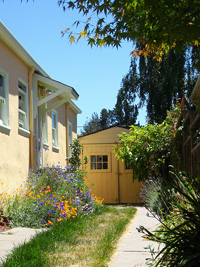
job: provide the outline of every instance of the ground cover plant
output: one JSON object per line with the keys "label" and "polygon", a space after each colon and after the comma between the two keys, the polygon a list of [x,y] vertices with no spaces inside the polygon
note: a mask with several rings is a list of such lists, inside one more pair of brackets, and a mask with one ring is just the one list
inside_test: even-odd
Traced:
{"label": "ground cover plant", "polygon": [[95,211],[88,216],[83,216],[77,217],[73,220],[63,220],[58,224],[53,226],[47,231],[40,233],[29,242],[15,249],[13,252],[2,265],[2,267],[19,267],[55,266],[63,267],[72,266],[99,267],[108,266],[105,264],[109,261],[118,239],[125,229],[127,224],[133,217],[136,211],[136,209],[132,207],[122,206],[119,207],[115,206],[104,206],[100,209]]}
{"label": "ground cover plant", "polygon": [[83,215],[87,215],[93,212],[97,209],[102,206],[102,201],[90,193],[90,190],[76,174],[71,173],[69,168],[61,168],[60,165],[48,167],[35,171],[31,170],[22,190],[17,189],[15,194],[11,195],[1,192],[1,210],[3,211],[4,215],[11,219],[10,224],[15,227],[18,226],[39,228],[43,227],[47,227],[65,220],[73,219],[78,216]]}

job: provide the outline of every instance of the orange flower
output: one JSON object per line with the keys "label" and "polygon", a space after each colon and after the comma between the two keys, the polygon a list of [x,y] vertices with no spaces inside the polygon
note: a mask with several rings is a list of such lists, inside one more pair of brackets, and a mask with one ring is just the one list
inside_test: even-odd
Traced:
{"label": "orange flower", "polygon": [[48,222],[50,225],[53,225],[53,221],[52,223],[49,219]]}

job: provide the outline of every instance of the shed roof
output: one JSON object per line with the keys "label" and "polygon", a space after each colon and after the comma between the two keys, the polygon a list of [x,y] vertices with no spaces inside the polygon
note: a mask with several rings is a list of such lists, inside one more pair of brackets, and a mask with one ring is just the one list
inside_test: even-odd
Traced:
{"label": "shed roof", "polygon": [[125,127],[117,126],[112,126],[105,129],[100,130],[93,133],[78,137],[81,139],[81,144],[91,144],[89,145],[96,144],[111,144],[118,143],[119,141],[119,137],[118,135],[124,132],[129,133],[129,129]]}

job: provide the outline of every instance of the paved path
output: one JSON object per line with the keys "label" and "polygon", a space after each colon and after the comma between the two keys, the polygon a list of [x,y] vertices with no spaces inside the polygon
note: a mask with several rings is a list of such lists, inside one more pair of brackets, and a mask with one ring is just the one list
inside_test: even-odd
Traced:
{"label": "paved path", "polygon": [[6,259],[7,255],[10,254],[13,249],[14,248],[24,243],[24,242],[28,242],[31,238],[39,232],[43,230],[39,229],[35,229],[19,227],[18,228],[14,228],[5,232],[1,232],[0,235],[0,265],[2,261]]}
{"label": "paved path", "polygon": [[147,240],[143,238],[144,234],[140,232],[138,232],[136,228],[140,226],[144,226],[148,230],[154,231],[159,224],[159,222],[152,216],[147,216],[148,211],[143,207],[137,207],[137,211],[135,216],[130,223],[127,228],[125,232],[118,242],[117,248],[112,258],[110,264],[109,262],[108,267],[140,267],[147,266],[145,263],[147,258],[151,258],[150,251],[144,248],[152,245],[155,251],[158,251],[158,244],[154,242]]}
{"label": "paved path", "polygon": [[[137,207],[137,211],[135,216],[128,226],[125,232],[118,243],[117,248],[108,266],[109,267],[138,267],[145,266],[145,259],[150,257],[150,253],[144,248],[151,244],[152,244],[157,252],[159,246],[150,241],[145,240],[143,237],[144,234],[137,231],[136,226],[137,228],[141,225],[148,229],[152,231],[159,225],[157,220],[151,216],[147,216],[147,210],[142,207]],[[35,229],[25,228],[19,227],[21,228],[15,228],[5,232],[0,233],[0,262],[6,258],[9,253],[16,247],[30,240],[34,235],[43,230],[39,229]]]}

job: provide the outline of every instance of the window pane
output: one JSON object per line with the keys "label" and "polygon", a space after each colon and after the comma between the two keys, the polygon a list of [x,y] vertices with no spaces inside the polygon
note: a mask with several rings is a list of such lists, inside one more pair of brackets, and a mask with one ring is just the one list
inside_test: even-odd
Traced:
{"label": "window pane", "polygon": [[19,81],[18,86],[22,91],[24,91],[25,94],[26,92],[26,86],[20,82]]}
{"label": "window pane", "polygon": [[54,112],[52,112],[52,128],[56,129],[56,117]]}
{"label": "window pane", "polygon": [[91,162],[96,162],[96,156],[91,156]]}
{"label": "window pane", "polygon": [[91,169],[96,169],[96,163],[91,163]]}
{"label": "window pane", "polygon": [[25,107],[24,102],[25,102],[25,98],[24,93],[23,95],[20,91],[19,93],[19,97],[18,95],[19,99],[19,109],[23,110],[24,111],[25,111]]}
{"label": "window pane", "polygon": [[108,161],[108,157],[109,156],[105,155],[103,157],[103,162],[107,162]]}
{"label": "window pane", "polygon": [[4,78],[0,73],[0,96],[4,98],[5,98],[5,94],[4,85]]}
{"label": "window pane", "polygon": [[103,156],[97,156],[97,162],[102,162],[103,158]]}
{"label": "window pane", "polygon": [[125,161],[125,169],[129,170],[132,169],[132,166]]}
{"label": "window pane", "polygon": [[103,169],[108,169],[108,164],[107,163],[103,163]]}
{"label": "window pane", "polygon": [[102,163],[97,163],[97,169],[102,169]]}

